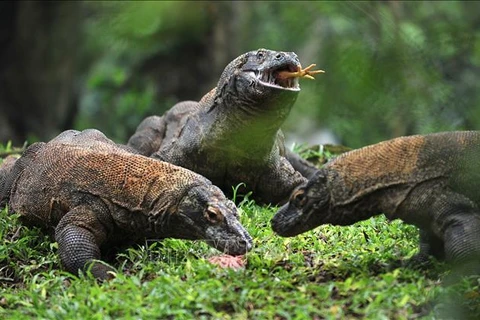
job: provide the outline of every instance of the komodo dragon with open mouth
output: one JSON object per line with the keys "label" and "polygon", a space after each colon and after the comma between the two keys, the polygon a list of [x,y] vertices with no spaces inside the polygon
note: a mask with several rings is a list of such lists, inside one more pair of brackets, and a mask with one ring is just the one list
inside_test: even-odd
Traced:
{"label": "komodo dragon with open mouth", "polygon": [[282,236],[294,236],[312,229],[322,224],[349,225],[382,213],[389,219],[400,219],[407,223],[417,226],[420,230],[420,251],[411,261],[425,262],[430,255],[453,264],[460,274],[480,274],[480,131],[459,131],[402,137],[369,146],[342,154],[324,166],[305,184],[299,187],[292,193],[289,203],[284,205],[274,216],[271,223],[274,231]]}
{"label": "komodo dragon with open mouth", "polygon": [[204,240],[210,245],[228,254],[241,256],[252,247],[252,238],[239,222],[237,209],[233,202],[227,199],[222,192],[207,179],[189,170],[130,152],[125,146],[119,146],[95,129],[81,131],[67,130],[46,144],[42,142],[32,144],[14,164],[11,159],[0,169],[0,208],[9,203],[9,210],[18,213],[22,222],[26,224],[41,227],[54,236],[58,244],[59,256],[66,270],[72,273],[89,268],[96,278],[107,279],[112,269],[100,262],[91,262],[101,258],[101,248],[109,248],[113,245],[167,237]]}
{"label": "komodo dragon with open mouth", "polygon": [[288,115],[300,91],[298,78],[312,78],[323,70],[312,70],[315,64],[302,69],[296,54],[292,52],[280,52],[264,49],[248,52],[234,59],[224,70],[216,87],[204,96],[199,102],[191,101],[180,102],[162,116],[152,116],[145,119],[138,127],[136,133],[128,140],[128,145],[145,155],[190,169],[206,177],[228,194],[232,194],[232,188],[244,183],[238,190],[238,194],[253,191],[252,198],[261,203],[270,203],[275,204],[285,202],[293,189],[297,186],[306,181],[306,177],[315,171],[315,167],[284,147],[283,136],[280,127]]}

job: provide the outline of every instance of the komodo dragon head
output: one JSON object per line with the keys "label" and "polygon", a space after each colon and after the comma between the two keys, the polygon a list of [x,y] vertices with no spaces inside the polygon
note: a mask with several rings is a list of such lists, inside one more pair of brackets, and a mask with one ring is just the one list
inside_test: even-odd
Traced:
{"label": "komodo dragon head", "polygon": [[226,198],[222,191],[214,185],[205,185],[201,184],[190,188],[180,201],[174,214],[170,215],[169,219],[168,228],[173,237],[177,238],[193,240],[202,240],[211,246],[229,255],[239,255],[244,254],[252,248],[252,239],[239,221],[239,217],[237,209],[234,203]]}
{"label": "komodo dragon head", "polygon": [[313,75],[325,72],[321,70],[310,70],[316,65],[311,65],[303,70],[297,55],[293,52],[274,51],[266,49],[259,49],[241,55],[227,65],[220,78],[215,96],[216,103],[212,106],[221,105],[236,112],[242,111],[246,116],[255,117],[266,113],[270,115],[268,111],[274,112],[274,119],[283,122],[297,98],[300,91],[299,78],[308,78],[313,79]]}
{"label": "komodo dragon head", "polygon": [[306,184],[299,186],[296,190],[292,192],[289,202],[280,208],[271,221],[272,229],[278,234],[285,237],[294,236],[312,229],[320,225],[328,223],[335,223],[329,209],[330,199],[330,193],[328,189],[327,178],[323,171],[319,170],[315,174]]}

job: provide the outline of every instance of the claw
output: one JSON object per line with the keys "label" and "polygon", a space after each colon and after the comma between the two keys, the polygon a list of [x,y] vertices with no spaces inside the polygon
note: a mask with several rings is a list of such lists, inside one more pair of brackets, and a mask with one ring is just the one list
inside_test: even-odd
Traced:
{"label": "claw", "polygon": [[278,76],[285,79],[290,78],[306,78],[314,80],[314,75],[317,74],[321,73],[325,73],[325,71],[323,70],[310,70],[316,66],[316,64],[312,64],[307,67],[303,69],[299,66],[296,72],[283,71],[279,72]]}

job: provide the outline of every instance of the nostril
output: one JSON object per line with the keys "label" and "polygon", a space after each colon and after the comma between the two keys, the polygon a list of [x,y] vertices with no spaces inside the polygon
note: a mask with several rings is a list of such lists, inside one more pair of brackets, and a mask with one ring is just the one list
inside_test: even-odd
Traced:
{"label": "nostril", "polygon": [[275,58],[277,59],[281,59],[283,56],[283,54],[282,53],[278,53]]}

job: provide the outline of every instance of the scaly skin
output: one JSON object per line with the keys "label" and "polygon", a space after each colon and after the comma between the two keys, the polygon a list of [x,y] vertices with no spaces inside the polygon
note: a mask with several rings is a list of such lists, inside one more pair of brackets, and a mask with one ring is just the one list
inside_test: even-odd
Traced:
{"label": "scaly skin", "polygon": [[295,52],[279,52],[260,49],[240,55],[225,68],[216,87],[204,96],[199,102],[187,101],[179,103],[161,117],[155,116],[147,118],[139,125],[135,134],[130,138],[128,145],[136,149],[142,154],[187,168],[201,174],[209,179],[226,193],[231,194],[232,188],[242,183],[246,184],[238,190],[239,195],[253,190],[252,198],[259,202],[276,204],[286,202],[293,188],[307,181],[305,177],[314,172],[316,168],[291,152],[285,149],[280,128],[297,98],[299,91],[298,78],[311,78],[322,70],[311,70],[315,65],[302,69]]}
{"label": "scaly skin", "polygon": [[82,132],[71,130],[63,133],[48,143],[36,143],[29,147],[14,165],[0,170],[3,174],[0,192],[0,201],[9,203],[9,209],[21,215],[21,221],[28,225],[39,226],[54,235],[59,247],[59,255],[66,270],[73,273],[91,267],[92,275],[101,279],[108,278],[111,268],[102,263],[91,261],[101,259],[101,248],[117,244],[136,242],[146,239],[159,239],[167,237],[204,240],[210,245],[229,254],[238,255],[250,250],[252,239],[239,222],[236,207],[220,190],[203,177],[189,170],[129,152],[128,148],[117,145],[97,130],[86,130]]}
{"label": "scaly skin", "polygon": [[[0,163],[0,208],[4,207],[7,200],[6,198],[2,200],[2,190],[3,190],[7,188],[6,184],[12,184],[8,182],[7,183],[7,178],[9,178],[9,174],[14,166],[15,163],[19,156],[14,155],[10,155],[4,159]],[[6,189],[5,193],[7,193]]]}
{"label": "scaly skin", "polygon": [[387,141],[346,153],[328,163],[314,175],[310,181],[296,189],[292,194],[290,201],[279,210],[272,220],[272,229],[281,236],[294,236],[323,224],[349,225],[375,215],[383,213],[390,219],[401,219],[407,223],[415,225],[420,228],[420,251],[415,260],[423,261],[430,255],[440,259],[445,259],[467,274],[480,274],[480,131],[465,131],[403,137]]}

